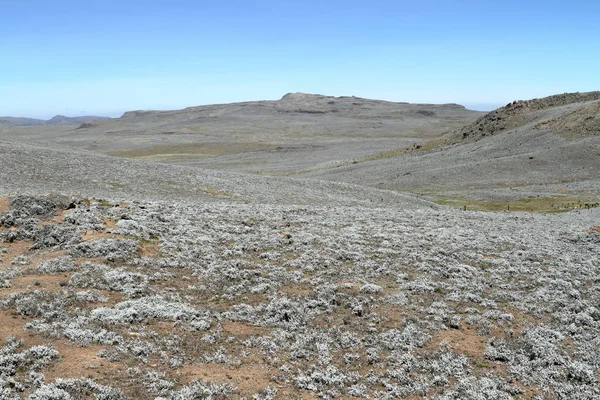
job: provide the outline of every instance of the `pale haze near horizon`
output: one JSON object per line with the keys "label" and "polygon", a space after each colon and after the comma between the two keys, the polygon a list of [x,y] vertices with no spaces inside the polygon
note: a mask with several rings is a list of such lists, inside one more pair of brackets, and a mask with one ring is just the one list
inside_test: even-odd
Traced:
{"label": "pale haze near horizon", "polygon": [[188,1],[76,1],[0,0],[0,116],[49,118],[57,114],[116,116],[133,109],[176,109],[205,104],[277,99],[288,92],[299,92],[354,96],[396,101],[431,103],[458,103],[472,109],[490,110],[513,100],[540,97],[558,93],[600,90],[600,29],[597,23],[600,4],[587,1],[512,1],[495,2],[434,0],[421,4],[398,1],[289,1],[224,1],[216,4]]}

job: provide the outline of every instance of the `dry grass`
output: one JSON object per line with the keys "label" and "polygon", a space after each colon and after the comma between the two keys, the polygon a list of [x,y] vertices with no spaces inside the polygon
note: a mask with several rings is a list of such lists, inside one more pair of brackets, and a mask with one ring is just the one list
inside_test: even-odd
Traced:
{"label": "dry grass", "polygon": [[555,213],[565,212],[580,209],[585,209],[591,207],[596,207],[600,200],[600,198],[565,196],[556,196],[554,197],[531,197],[523,199],[503,201],[491,201],[463,199],[436,197],[435,202],[439,204],[451,206],[457,208],[475,211],[499,211],[522,212]]}
{"label": "dry grass", "polygon": [[143,148],[108,153],[109,155],[126,158],[142,159],[150,161],[185,160],[222,156],[222,155],[235,154],[257,151],[267,151],[276,149],[279,144],[275,144],[260,142],[206,142],[204,143],[164,144],[145,147]]}
{"label": "dry grass", "polygon": [[215,364],[197,364],[184,366],[180,371],[182,378],[182,383],[189,383],[197,379],[232,384],[238,387],[239,394],[243,396],[250,396],[259,391],[272,384],[270,377],[276,374],[277,370],[267,365],[259,359],[254,362],[250,362],[239,367],[235,367]]}
{"label": "dry grass", "polygon": [[0,196],[0,213],[2,213],[8,211],[10,208],[10,201],[7,197],[3,196]]}

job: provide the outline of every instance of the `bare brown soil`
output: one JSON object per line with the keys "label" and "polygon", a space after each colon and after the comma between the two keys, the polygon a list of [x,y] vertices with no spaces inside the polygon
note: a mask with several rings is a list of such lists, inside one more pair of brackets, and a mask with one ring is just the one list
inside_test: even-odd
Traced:
{"label": "bare brown soil", "polygon": [[0,213],[2,213],[8,211],[10,208],[10,203],[9,199],[5,196],[0,196]]}
{"label": "bare brown soil", "polygon": [[258,361],[253,363],[244,364],[238,368],[216,364],[193,365],[185,366],[180,371],[183,377],[183,383],[189,383],[197,379],[233,384],[239,388],[240,395],[250,395],[272,384],[270,377],[274,375],[277,371],[269,367],[263,362]]}

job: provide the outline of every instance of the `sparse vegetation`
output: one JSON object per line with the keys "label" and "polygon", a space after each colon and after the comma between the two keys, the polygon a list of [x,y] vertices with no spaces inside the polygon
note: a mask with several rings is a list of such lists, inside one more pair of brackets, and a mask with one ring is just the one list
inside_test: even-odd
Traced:
{"label": "sparse vegetation", "polygon": [[[94,207],[84,201],[57,221],[60,210],[55,207],[40,213],[30,204],[44,204],[44,199],[21,197],[20,219],[1,229],[6,264],[25,251],[33,264],[7,269],[2,276],[7,292],[0,297],[0,318],[18,338],[56,344],[55,348],[24,346],[14,338],[0,351],[5,359],[0,384],[6,396],[36,399],[75,398],[85,393],[101,398],[259,398],[390,398],[425,397],[435,399],[479,398],[534,399],[537,392],[558,398],[593,398],[599,396],[600,348],[597,278],[600,266],[596,261],[600,234],[587,218],[571,218],[567,215],[535,215],[465,213],[449,209],[386,210],[349,208],[246,205],[216,203],[197,206],[179,203],[141,202]],[[60,241],[51,251],[34,245],[52,230],[29,236],[30,222],[56,222],[78,234],[78,241]],[[160,257],[144,256],[139,247],[150,242],[159,249]],[[68,354],[81,350],[95,361],[74,361]],[[104,234],[133,239],[96,239]],[[6,222],[14,212],[10,208],[0,215]],[[8,241],[7,231],[14,231],[19,240]]]}

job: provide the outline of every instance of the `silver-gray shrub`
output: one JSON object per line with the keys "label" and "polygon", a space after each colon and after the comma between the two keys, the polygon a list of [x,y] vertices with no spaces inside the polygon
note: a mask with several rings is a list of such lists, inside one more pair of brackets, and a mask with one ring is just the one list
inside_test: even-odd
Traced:
{"label": "silver-gray shrub", "polygon": [[147,292],[149,279],[146,275],[136,272],[132,272],[119,268],[111,268],[105,265],[94,264],[87,262],[82,265],[81,271],[72,275],[69,281],[69,286],[81,288],[91,288],[121,292],[128,297],[135,297],[140,296]]}
{"label": "silver-gray shrub", "polygon": [[41,262],[38,266],[39,271],[44,274],[55,274],[65,272],[70,272],[79,269],[79,267],[71,256],[61,256],[59,257]]}
{"label": "silver-gray shrub", "polygon": [[95,258],[102,258],[111,261],[126,260],[131,258],[139,251],[140,245],[138,241],[129,239],[98,239],[84,242],[77,245],[71,250],[71,254],[76,257]]}

